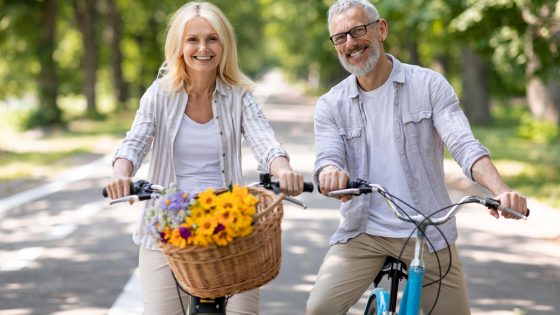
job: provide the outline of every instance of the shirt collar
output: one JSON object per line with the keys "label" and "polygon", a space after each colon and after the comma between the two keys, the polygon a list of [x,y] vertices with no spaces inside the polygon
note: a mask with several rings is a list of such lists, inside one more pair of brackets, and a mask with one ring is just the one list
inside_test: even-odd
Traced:
{"label": "shirt collar", "polygon": [[[402,63],[396,58],[390,54],[385,55],[392,59],[393,65],[392,74],[388,79],[398,83],[405,83],[405,75],[403,70]],[[348,90],[349,88],[349,97],[352,98],[358,97],[359,91],[357,77],[353,74],[348,77],[349,83]]]}
{"label": "shirt collar", "polygon": [[226,95],[228,88],[226,84],[219,78],[216,78],[216,82],[215,93],[217,92],[221,94],[222,95]]}

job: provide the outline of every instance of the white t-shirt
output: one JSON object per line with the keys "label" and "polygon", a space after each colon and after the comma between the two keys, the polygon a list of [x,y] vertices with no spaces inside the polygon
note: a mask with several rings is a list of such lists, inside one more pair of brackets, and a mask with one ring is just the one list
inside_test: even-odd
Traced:
{"label": "white t-shirt", "polygon": [[220,171],[219,148],[219,140],[216,122],[213,118],[209,122],[202,124],[198,123],[189,118],[184,114],[174,143],[173,158],[177,179],[178,188],[192,194],[200,192],[210,187],[217,188],[224,187]]}
{"label": "white t-shirt", "polygon": [[[401,165],[401,159],[397,149],[397,142],[395,138],[394,126],[399,124],[393,124],[394,115],[393,111],[395,92],[393,81],[390,77],[383,85],[376,89],[368,92],[359,89],[365,114],[365,126],[367,149],[369,156],[367,171],[368,177],[364,180],[384,186],[387,190],[406,202],[410,204],[412,199],[406,180],[405,174]],[[402,221],[391,212],[383,197],[376,193],[370,195],[371,201],[368,216],[368,221],[366,229],[366,234],[389,237],[409,237],[410,228],[405,228]],[[407,213],[411,213],[409,208],[403,207],[401,203],[397,202]]]}

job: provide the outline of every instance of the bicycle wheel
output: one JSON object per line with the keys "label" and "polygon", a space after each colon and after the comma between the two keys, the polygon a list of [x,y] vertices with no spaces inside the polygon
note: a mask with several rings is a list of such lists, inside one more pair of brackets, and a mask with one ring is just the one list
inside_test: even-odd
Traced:
{"label": "bicycle wheel", "polygon": [[377,298],[375,294],[370,295],[370,296],[366,305],[366,309],[365,310],[364,315],[377,315]]}

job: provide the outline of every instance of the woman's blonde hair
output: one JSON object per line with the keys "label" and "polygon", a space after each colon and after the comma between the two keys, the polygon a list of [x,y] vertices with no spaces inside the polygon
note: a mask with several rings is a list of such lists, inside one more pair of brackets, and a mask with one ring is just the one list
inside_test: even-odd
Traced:
{"label": "woman's blonde hair", "polygon": [[232,25],[220,9],[214,5],[206,2],[189,2],[176,11],[172,17],[169,24],[165,44],[165,61],[160,68],[158,76],[164,82],[164,86],[169,90],[173,91],[177,91],[183,88],[188,92],[190,90],[191,84],[182,52],[183,42],[185,27],[194,17],[198,16],[207,20],[217,33],[223,48],[222,58],[217,69],[217,76],[224,82],[233,86],[239,86],[245,89],[250,89],[253,83],[238,67],[236,37]]}

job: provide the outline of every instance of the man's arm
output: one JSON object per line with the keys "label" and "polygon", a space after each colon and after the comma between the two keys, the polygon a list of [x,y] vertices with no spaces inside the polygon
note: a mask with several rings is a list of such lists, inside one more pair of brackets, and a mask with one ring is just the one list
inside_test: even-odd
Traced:
{"label": "man's arm", "polygon": [[[526,197],[514,191],[504,182],[495,166],[487,155],[476,161],[471,168],[473,179],[478,183],[487,189],[496,196],[495,199],[499,200],[503,206],[513,209],[523,214],[527,214],[527,204]],[[495,210],[491,210],[490,213],[493,217],[499,218],[499,213]],[[505,212],[501,214],[506,218],[518,218]]]}

